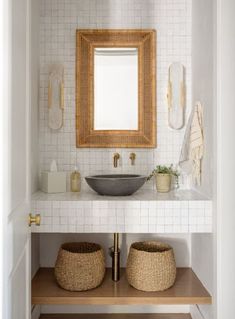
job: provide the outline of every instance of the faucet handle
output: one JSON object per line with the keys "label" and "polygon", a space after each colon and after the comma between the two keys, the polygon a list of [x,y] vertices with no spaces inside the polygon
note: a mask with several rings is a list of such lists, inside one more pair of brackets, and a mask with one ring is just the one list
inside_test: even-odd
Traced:
{"label": "faucet handle", "polygon": [[120,154],[118,153],[114,153],[114,155],[112,155],[118,159],[120,158]]}
{"label": "faucet handle", "polygon": [[131,165],[134,165],[135,164],[136,154],[135,153],[131,153],[129,159],[130,157],[131,163]]}

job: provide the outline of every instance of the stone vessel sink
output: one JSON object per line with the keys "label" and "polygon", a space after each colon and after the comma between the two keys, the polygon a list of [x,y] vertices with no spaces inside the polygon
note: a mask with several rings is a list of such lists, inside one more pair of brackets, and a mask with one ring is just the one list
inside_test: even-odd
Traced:
{"label": "stone vessel sink", "polygon": [[125,196],[130,195],[137,191],[144,184],[146,180],[146,176],[141,175],[127,174],[111,174],[109,175],[99,175],[89,176],[85,178],[89,186],[100,195],[119,196]]}

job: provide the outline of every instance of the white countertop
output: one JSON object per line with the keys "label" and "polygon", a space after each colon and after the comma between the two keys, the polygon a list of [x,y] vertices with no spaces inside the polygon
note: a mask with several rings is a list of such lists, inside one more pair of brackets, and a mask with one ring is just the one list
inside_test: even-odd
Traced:
{"label": "white countertop", "polygon": [[99,195],[92,191],[88,192],[74,193],[70,192],[53,194],[48,194],[41,191],[36,192],[32,196],[32,201],[209,201],[210,199],[203,195],[193,190],[177,190],[166,193],[159,193],[155,190],[141,190],[130,196],[105,196]]}

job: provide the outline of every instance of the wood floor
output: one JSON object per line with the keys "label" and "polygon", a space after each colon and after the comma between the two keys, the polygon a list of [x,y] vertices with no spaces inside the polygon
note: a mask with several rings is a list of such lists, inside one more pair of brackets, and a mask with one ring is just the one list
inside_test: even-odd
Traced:
{"label": "wood floor", "polygon": [[192,319],[190,315],[191,314],[45,314],[40,316],[40,319]]}
{"label": "wood floor", "polygon": [[97,288],[89,291],[81,292],[73,292],[67,291],[59,287],[55,280],[53,268],[40,268],[32,281],[32,304],[59,305],[136,305],[141,304],[164,305],[169,304],[173,305],[180,304],[211,304],[211,297],[200,281],[194,273],[191,268],[178,268],[176,281],[174,287],[162,292],[143,292],[135,289],[128,284],[125,275],[125,270],[122,268],[120,281],[116,283],[111,280],[111,269],[107,269],[105,278],[102,284]]}

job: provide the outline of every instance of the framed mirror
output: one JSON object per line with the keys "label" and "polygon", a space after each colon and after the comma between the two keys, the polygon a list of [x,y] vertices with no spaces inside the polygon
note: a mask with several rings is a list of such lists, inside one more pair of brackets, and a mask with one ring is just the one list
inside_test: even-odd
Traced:
{"label": "framed mirror", "polygon": [[76,39],[76,137],[77,147],[109,147],[152,148],[156,146],[156,53],[155,41],[156,35],[154,30],[77,30]]}

